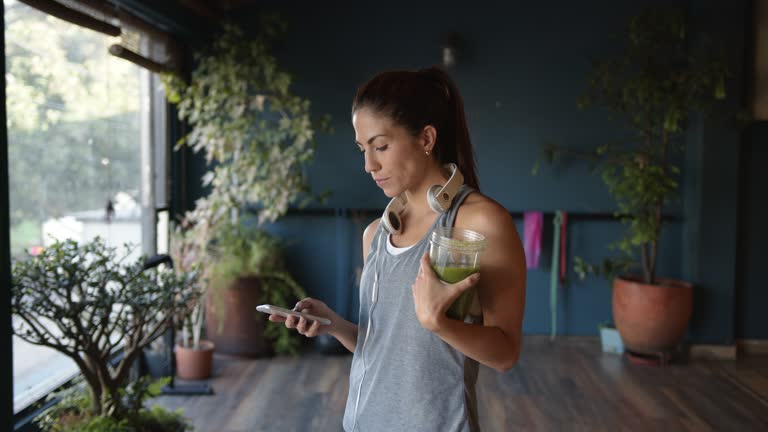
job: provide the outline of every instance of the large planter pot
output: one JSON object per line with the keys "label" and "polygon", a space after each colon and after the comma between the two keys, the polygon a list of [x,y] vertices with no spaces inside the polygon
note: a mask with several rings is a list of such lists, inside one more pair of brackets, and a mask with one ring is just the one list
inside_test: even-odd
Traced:
{"label": "large planter pot", "polygon": [[198,349],[176,345],[175,349],[176,367],[176,375],[180,378],[190,380],[202,380],[210,377],[212,372],[212,365],[214,345],[211,341],[201,340]]}
{"label": "large planter pot", "polygon": [[692,284],[672,279],[658,278],[656,286],[643,283],[641,278],[632,276],[613,279],[613,314],[616,327],[626,348],[634,353],[653,354],[672,351],[680,342],[687,328],[692,310]]}
{"label": "large planter pot", "polygon": [[[272,346],[264,334],[267,319],[267,315],[257,311],[256,306],[260,305],[261,293],[261,282],[259,278],[253,277],[236,278],[228,288],[216,288],[214,292],[207,296],[206,309],[206,336],[215,343],[217,353],[248,357],[261,357],[273,354]],[[214,296],[221,296],[218,301]]]}

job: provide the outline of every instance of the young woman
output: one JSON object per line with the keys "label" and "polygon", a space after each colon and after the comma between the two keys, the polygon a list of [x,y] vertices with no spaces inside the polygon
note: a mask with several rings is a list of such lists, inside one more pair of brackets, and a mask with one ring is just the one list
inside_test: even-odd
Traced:
{"label": "young woman", "polygon": [[[359,88],[352,105],[352,118],[357,146],[364,159],[365,170],[389,198],[406,198],[394,228],[377,218],[363,232],[364,267],[361,281],[359,326],[344,320],[320,300],[309,298],[301,300],[294,309],[331,319],[332,325],[270,314],[271,321],[282,322],[309,338],[328,332],[354,353],[350,375],[349,393],[343,422],[344,431],[479,431],[475,386],[479,362],[502,373],[511,369],[519,358],[525,297],[526,272],[524,252],[512,218],[504,207],[480,193],[473,154],[461,96],[451,77],[435,67],[416,71],[390,71],[379,74]],[[432,270],[428,256],[430,232],[441,225],[473,230],[485,236],[487,246],[481,257],[480,272],[454,284],[443,284]],[[436,212],[429,203],[428,194],[453,179],[449,163],[455,164],[465,180],[443,211]],[[474,304],[464,322],[446,317],[446,310],[461,293],[476,285]]]}

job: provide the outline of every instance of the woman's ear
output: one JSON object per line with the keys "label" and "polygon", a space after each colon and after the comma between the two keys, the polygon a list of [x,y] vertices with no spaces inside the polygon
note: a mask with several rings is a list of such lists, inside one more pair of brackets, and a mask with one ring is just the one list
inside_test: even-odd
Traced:
{"label": "woman's ear", "polygon": [[430,125],[424,126],[421,136],[421,144],[424,151],[431,153],[435,145],[437,138],[437,132],[434,126]]}

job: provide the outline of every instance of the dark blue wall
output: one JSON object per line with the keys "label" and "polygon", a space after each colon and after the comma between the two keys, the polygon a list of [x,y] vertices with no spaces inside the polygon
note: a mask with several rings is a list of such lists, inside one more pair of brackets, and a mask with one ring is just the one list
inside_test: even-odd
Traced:
{"label": "dark blue wall", "polygon": [[[354,145],[354,132],[350,124],[349,106],[356,87],[378,71],[393,68],[418,68],[439,62],[441,33],[458,30],[463,40],[458,67],[452,72],[462,92],[478,161],[482,190],[513,212],[562,209],[575,214],[612,211],[615,207],[599,178],[578,162],[555,167],[543,165],[537,177],[529,174],[546,142],[580,147],[627,137],[628,133],[602,112],[578,112],[576,99],[584,89],[591,58],[601,58],[617,50],[620,42],[611,36],[621,32],[628,16],[638,13],[644,4],[669,2],[591,2],[587,4],[564,1],[513,6],[496,3],[451,6],[441,2],[386,3],[386,7],[358,3],[336,8],[322,2],[267,3],[263,8],[280,11],[289,23],[289,31],[275,49],[282,66],[295,75],[294,91],[311,99],[315,114],[332,114],[335,133],[319,135],[317,157],[310,171],[314,189],[334,192],[325,208],[339,209],[328,215],[289,215],[271,228],[293,242],[287,253],[296,275],[311,295],[320,298],[354,321],[357,317],[358,297],[355,274],[362,261],[360,240],[363,227],[376,216],[370,212],[355,224],[347,209],[383,208],[387,200],[363,170],[363,162]],[[685,277],[697,284],[697,305],[689,341],[728,344],[733,339],[737,204],[723,209],[716,204],[721,197],[738,196],[737,171],[738,133],[713,126],[704,119],[696,123],[686,140],[694,148],[683,156],[682,196],[667,209],[675,221],[665,226],[658,273],[668,277]],[[596,334],[598,324],[611,319],[609,283],[593,277],[581,283],[569,272],[569,283],[560,290],[559,334]],[[737,66],[733,86],[740,87],[745,6],[729,7],[724,15],[705,1],[688,3],[692,24],[703,31],[715,26],[728,36],[724,39],[738,52],[733,61]],[[576,255],[596,261],[610,254],[605,246],[620,236],[623,226],[611,221],[581,219],[569,224],[567,257]],[[524,331],[529,334],[549,332],[549,269],[546,258],[541,269],[529,271]],[[733,219],[733,228],[720,231],[726,248],[721,250],[721,239],[703,234]],[[726,158],[725,181],[719,178],[718,159]],[[246,26],[258,22],[254,16],[242,16]],[[721,15],[726,24],[712,19]],[[723,260],[719,253],[732,254]]]}
{"label": "dark blue wall", "polygon": [[743,134],[733,114],[744,106],[745,84],[745,48],[751,17],[744,2],[725,3],[712,0],[690,1],[689,14],[693,44],[698,44],[709,38],[723,44],[729,57],[729,67],[732,78],[728,84],[729,98],[721,109],[712,117],[695,116],[686,139],[686,164],[682,189],[685,219],[685,228],[682,240],[683,277],[695,285],[694,308],[690,331],[694,342],[733,344],[735,337],[734,324],[736,320],[736,265],[739,258],[737,243],[739,180],[739,157]]}
{"label": "dark blue wall", "polygon": [[558,169],[544,167],[536,179],[529,175],[544,143],[553,142],[570,145],[581,145],[628,136],[604,115],[576,111],[576,99],[584,88],[591,57],[603,55],[618,46],[610,37],[610,33],[621,31],[625,18],[636,10],[608,2],[594,7],[601,13],[593,13],[564,1],[555,8],[549,4],[510,7],[497,2],[471,8],[439,2],[410,2],[408,8],[388,5],[373,12],[364,7],[331,8],[322,3],[287,6],[279,9],[288,20],[290,31],[277,50],[283,66],[296,74],[295,91],[310,98],[316,112],[333,114],[336,134],[321,138],[313,171],[315,187],[335,191],[328,207],[381,207],[387,202],[365,171],[354,142],[349,113],[351,99],[357,86],[377,72],[390,68],[417,68],[440,62],[440,35],[447,31],[459,31],[463,40],[459,63],[453,74],[462,91],[477,157],[483,191],[509,208],[552,210],[564,207],[572,211],[611,210],[612,204],[599,178],[587,174],[587,168],[579,164]]}

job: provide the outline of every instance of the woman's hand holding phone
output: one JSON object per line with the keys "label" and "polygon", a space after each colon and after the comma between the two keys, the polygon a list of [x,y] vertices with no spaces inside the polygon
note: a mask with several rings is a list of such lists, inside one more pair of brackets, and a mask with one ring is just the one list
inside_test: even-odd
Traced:
{"label": "woman's hand holding phone", "polygon": [[329,308],[325,303],[319,300],[311,298],[305,298],[297,303],[293,309],[295,311],[306,313],[313,315],[330,319],[331,324],[327,325],[321,325],[319,321],[313,320],[308,320],[303,317],[299,318],[295,316],[291,316],[285,317],[273,314],[269,315],[268,319],[273,322],[283,322],[287,328],[294,328],[301,334],[307,337],[315,337],[319,335],[328,333],[332,331],[339,318],[334,311]]}

